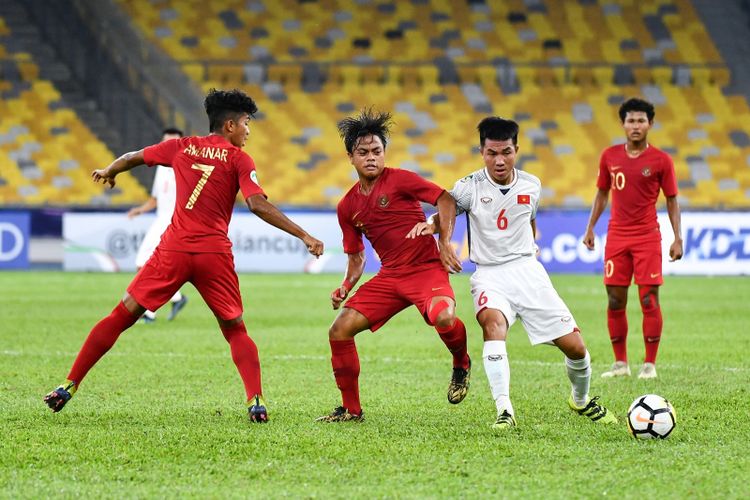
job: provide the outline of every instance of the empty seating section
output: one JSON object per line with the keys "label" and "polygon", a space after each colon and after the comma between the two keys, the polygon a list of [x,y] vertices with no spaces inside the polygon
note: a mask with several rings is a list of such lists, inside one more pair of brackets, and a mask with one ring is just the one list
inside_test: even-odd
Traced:
{"label": "empty seating section", "polygon": [[724,96],[721,89],[731,77],[689,0],[647,2],[620,0],[615,2],[519,0],[488,2],[436,0],[373,2],[318,0],[227,0],[212,2],[166,0],[149,2],[119,1],[149,38],[184,65],[185,71],[203,87],[241,87],[258,100],[263,115],[253,125],[248,149],[256,159],[262,183],[272,199],[282,203],[333,206],[355,179],[334,124],[365,106],[393,111],[396,124],[388,151],[390,164],[414,170],[444,186],[481,165],[477,150],[476,124],[484,115],[495,114],[515,118],[521,125],[519,166],[543,179],[545,205],[579,207],[588,205],[593,197],[599,154],[603,147],[623,139],[616,108],[628,96],[642,96],[657,104],[657,121],[649,139],[674,155],[683,203],[689,206],[750,207],[750,112],[744,98]]}
{"label": "empty seating section", "polygon": [[588,62],[626,63],[657,62],[680,63],[720,63],[721,59],[689,0],[670,0],[647,2],[636,0],[620,0],[615,2],[518,0],[477,2],[462,0],[363,1],[321,0],[226,0],[210,2],[199,0],[166,0],[160,1],[118,0],[122,6],[151,38],[177,59],[223,59],[291,62],[301,60],[334,61],[431,61],[437,57],[448,57],[454,62],[483,62],[497,58],[526,62],[560,59],[573,63]]}
{"label": "empty seating section", "polygon": [[0,204],[131,204],[143,199],[146,192],[129,173],[118,178],[117,187],[111,191],[91,181],[90,174],[93,169],[105,166],[114,159],[112,153],[81,121],[72,109],[66,106],[59,93],[50,82],[39,78],[39,69],[29,54],[9,52],[1,41],[11,35],[0,17],[0,166]]}

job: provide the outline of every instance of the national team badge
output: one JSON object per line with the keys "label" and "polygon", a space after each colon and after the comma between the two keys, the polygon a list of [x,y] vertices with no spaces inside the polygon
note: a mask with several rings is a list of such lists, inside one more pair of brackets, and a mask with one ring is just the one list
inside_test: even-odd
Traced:
{"label": "national team badge", "polygon": [[387,195],[383,194],[378,199],[378,203],[379,207],[383,208],[387,207],[389,203],[389,199]]}
{"label": "national team badge", "polygon": [[650,168],[648,167],[644,167],[642,170],[642,175],[646,177],[650,176],[651,174]]}
{"label": "national team badge", "polygon": [[483,197],[479,199],[483,204],[487,204],[492,202],[493,201],[492,198],[488,197]]}
{"label": "national team badge", "polygon": [[530,204],[530,195],[526,194],[520,194],[518,195],[517,196],[517,203],[520,204]]}

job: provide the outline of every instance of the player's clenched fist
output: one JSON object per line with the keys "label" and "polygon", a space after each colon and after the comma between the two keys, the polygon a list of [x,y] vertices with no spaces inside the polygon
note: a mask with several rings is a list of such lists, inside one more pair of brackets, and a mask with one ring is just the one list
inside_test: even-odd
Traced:
{"label": "player's clenched fist", "polygon": [[115,176],[110,174],[107,168],[103,169],[98,169],[93,171],[91,175],[94,181],[98,183],[101,182],[105,184],[109,184],[111,190],[116,184],[115,180]]}
{"label": "player's clenched fist", "polygon": [[308,235],[303,238],[303,241],[307,248],[310,253],[315,256],[318,257],[323,254],[324,250],[324,246],[323,242],[309,235]]}
{"label": "player's clenched fist", "polygon": [[593,230],[587,230],[583,238],[583,243],[589,251],[590,250],[594,250],[595,246],[595,236]]}
{"label": "player's clenched fist", "polygon": [[331,294],[332,306],[334,310],[337,310],[341,305],[348,295],[349,292],[353,286],[346,278],[340,286],[334,290]]}

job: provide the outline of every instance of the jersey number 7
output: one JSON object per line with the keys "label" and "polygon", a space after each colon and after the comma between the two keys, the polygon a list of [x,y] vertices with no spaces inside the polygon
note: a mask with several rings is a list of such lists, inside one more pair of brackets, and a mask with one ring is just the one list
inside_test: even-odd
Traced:
{"label": "jersey number 7", "polygon": [[203,173],[192,193],[185,207],[186,209],[191,210],[194,206],[198,198],[208,179],[213,171],[215,167],[210,165],[200,164],[193,164],[191,168],[202,171]]}

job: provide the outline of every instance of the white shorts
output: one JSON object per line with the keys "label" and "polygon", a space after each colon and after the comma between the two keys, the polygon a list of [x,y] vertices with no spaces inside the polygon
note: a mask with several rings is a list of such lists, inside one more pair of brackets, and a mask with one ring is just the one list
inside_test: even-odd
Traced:
{"label": "white shorts", "polygon": [[156,247],[160,243],[161,236],[168,226],[170,222],[170,220],[163,222],[157,219],[151,225],[145,235],[143,240],[140,245],[136,256],[135,265],[139,268],[144,266],[153,253]]}
{"label": "white shorts", "polygon": [[536,258],[523,258],[509,263],[495,266],[478,266],[470,281],[473,300],[476,314],[487,308],[501,310],[508,322],[508,328],[514,324],[516,317],[520,317],[530,341],[534,345],[551,341],[577,330],[577,325],[571,313],[554,288],[546,271]]}

